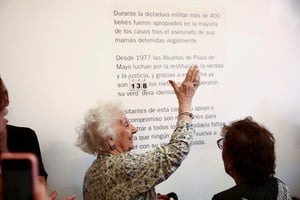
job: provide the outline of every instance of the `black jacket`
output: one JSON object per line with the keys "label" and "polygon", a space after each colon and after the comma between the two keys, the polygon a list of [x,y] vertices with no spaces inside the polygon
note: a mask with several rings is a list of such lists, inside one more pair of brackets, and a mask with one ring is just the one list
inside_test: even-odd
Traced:
{"label": "black jacket", "polygon": [[24,127],[18,127],[10,125],[7,125],[7,146],[9,151],[12,152],[29,152],[35,154],[38,160],[39,166],[39,176],[44,176],[46,180],[48,175],[44,167],[41,155],[38,139],[35,133],[32,129]]}

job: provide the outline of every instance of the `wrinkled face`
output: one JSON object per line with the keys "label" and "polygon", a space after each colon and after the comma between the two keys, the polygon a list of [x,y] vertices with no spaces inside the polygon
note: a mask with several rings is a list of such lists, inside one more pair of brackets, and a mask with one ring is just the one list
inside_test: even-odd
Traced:
{"label": "wrinkled face", "polygon": [[114,139],[114,143],[117,151],[120,153],[127,152],[133,149],[134,148],[133,139],[133,133],[134,135],[137,131],[137,128],[133,126],[134,125],[130,123],[126,117],[124,112],[120,112],[117,120],[115,130],[116,134],[116,138]]}

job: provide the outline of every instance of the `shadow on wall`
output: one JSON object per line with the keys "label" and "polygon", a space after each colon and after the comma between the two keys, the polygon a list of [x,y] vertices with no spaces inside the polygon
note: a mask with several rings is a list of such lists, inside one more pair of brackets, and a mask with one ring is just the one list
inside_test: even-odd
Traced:
{"label": "shadow on wall", "polygon": [[45,167],[48,174],[48,191],[56,190],[59,196],[58,199],[62,198],[71,194],[76,196],[76,199],[82,199],[82,185],[85,172],[91,163],[95,159],[94,157],[82,152],[74,146],[74,148],[63,142],[59,141],[55,141],[55,144],[49,144],[49,146],[43,148],[44,154],[43,158]]}

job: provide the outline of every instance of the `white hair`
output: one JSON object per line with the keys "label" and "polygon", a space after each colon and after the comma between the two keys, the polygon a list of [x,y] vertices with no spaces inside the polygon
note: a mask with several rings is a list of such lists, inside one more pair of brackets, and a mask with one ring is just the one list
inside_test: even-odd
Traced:
{"label": "white hair", "polygon": [[80,126],[77,132],[78,134],[77,140],[75,144],[78,147],[83,151],[92,154],[96,155],[100,151],[108,151],[110,147],[108,145],[106,141],[108,137],[114,138],[116,137],[115,128],[115,124],[119,113],[123,111],[123,108],[121,102],[117,100],[113,100],[109,101],[98,101],[96,108],[90,108],[84,119],[84,123]]}

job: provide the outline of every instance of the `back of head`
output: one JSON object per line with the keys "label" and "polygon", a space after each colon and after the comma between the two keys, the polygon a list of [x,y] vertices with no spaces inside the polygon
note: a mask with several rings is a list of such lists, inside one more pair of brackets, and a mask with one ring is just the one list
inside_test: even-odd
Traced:
{"label": "back of head", "polygon": [[236,177],[241,181],[256,182],[263,180],[274,175],[275,171],[275,151],[274,146],[275,140],[271,132],[261,125],[254,121],[249,117],[245,118],[245,119],[233,122],[229,125],[223,127],[222,132],[224,136],[223,155],[224,163],[229,161],[231,166],[232,173]]}

